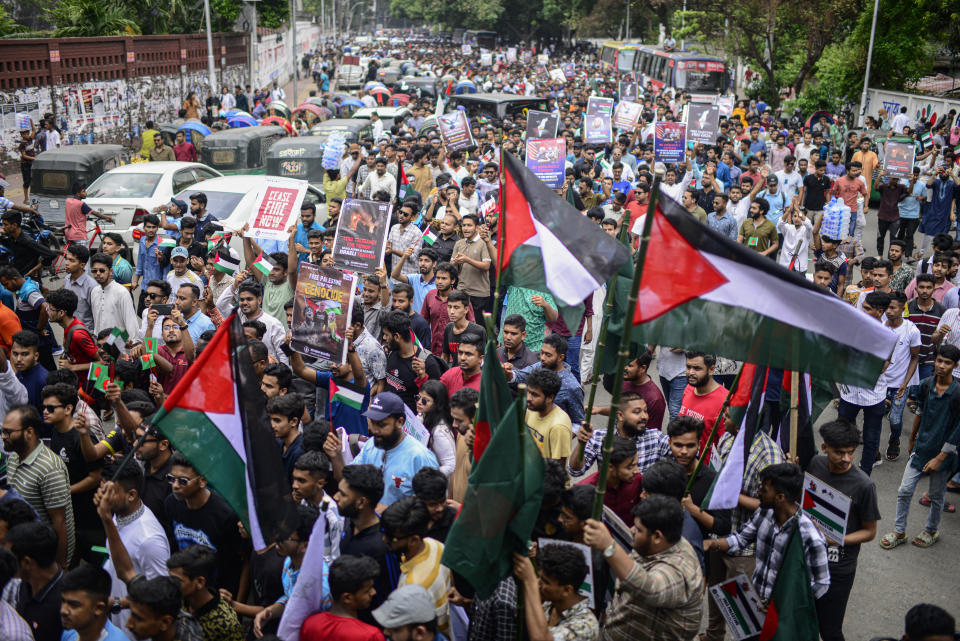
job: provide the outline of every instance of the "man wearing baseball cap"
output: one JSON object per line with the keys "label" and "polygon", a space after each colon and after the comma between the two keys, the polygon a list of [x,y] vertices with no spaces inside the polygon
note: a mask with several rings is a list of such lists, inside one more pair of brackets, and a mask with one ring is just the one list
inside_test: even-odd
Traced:
{"label": "man wearing baseball cap", "polygon": [[373,617],[384,630],[384,634],[392,641],[447,641],[445,637],[438,631],[435,607],[431,595],[423,586],[417,584],[403,585],[392,592],[385,602],[372,612]]}
{"label": "man wearing baseball cap", "polygon": [[[406,433],[405,426],[410,417],[415,418],[398,395],[392,392],[383,392],[373,398],[364,414],[368,422],[369,438],[352,464],[372,464],[383,471],[384,485],[384,495],[376,510],[379,514],[385,508],[404,496],[414,496],[412,484],[413,476],[423,467],[439,467],[436,457],[418,438]],[[332,430],[328,437],[325,451],[330,457],[336,479],[341,479],[344,465],[340,440]],[[421,423],[418,428],[421,434],[427,432]]]}
{"label": "man wearing baseball cap", "polygon": [[170,263],[172,267],[166,277],[166,281],[171,285],[171,295],[168,303],[175,303],[176,294],[182,284],[191,284],[196,286],[202,290],[203,284],[199,276],[193,271],[188,269],[189,253],[187,248],[182,246],[172,248],[170,256]]}

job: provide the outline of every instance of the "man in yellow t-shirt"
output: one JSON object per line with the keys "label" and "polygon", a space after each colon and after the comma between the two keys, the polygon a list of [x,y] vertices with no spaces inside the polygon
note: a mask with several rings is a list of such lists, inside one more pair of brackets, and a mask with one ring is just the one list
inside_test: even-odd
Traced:
{"label": "man in yellow t-shirt", "polygon": [[569,416],[559,406],[555,405],[554,400],[561,387],[560,377],[553,371],[542,368],[532,370],[525,382],[527,387],[526,398],[527,408],[525,421],[544,458],[559,460],[564,466],[571,451],[571,443],[573,436],[572,425]]}
{"label": "man in yellow t-shirt", "polygon": [[154,136],[160,132],[154,127],[154,121],[146,121],[146,127],[141,134],[141,148],[139,154],[143,159],[149,159],[150,155],[150,151],[154,146]]}

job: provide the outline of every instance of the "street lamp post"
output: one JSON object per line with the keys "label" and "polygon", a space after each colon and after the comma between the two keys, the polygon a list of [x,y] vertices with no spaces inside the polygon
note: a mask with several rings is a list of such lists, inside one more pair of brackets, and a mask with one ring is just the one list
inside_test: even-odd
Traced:
{"label": "street lamp post", "polygon": [[217,96],[218,93],[215,66],[212,37],[211,24],[211,17],[209,0],[204,0],[204,8],[206,27],[206,34],[208,53],[208,65],[209,85],[210,91],[213,96]]}
{"label": "street lamp post", "polygon": [[859,119],[859,126],[864,126],[867,107],[868,90],[869,84],[872,59],[879,4],[879,0],[874,0],[874,9],[867,56],[865,77],[861,99],[861,105]]}
{"label": "street lamp post", "polygon": [[290,0],[291,39],[291,53],[293,69],[293,101],[291,104],[298,105],[298,71],[296,21],[296,0]]}

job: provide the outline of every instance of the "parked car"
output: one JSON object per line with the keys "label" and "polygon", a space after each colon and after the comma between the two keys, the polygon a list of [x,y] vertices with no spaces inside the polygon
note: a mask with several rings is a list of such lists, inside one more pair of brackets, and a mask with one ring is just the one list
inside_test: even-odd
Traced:
{"label": "parked car", "polygon": [[343,89],[358,88],[363,85],[365,77],[365,71],[360,65],[341,65],[337,67],[335,75],[336,85],[338,89]]}
{"label": "parked car", "polygon": [[143,218],[157,207],[169,202],[172,196],[209,179],[220,177],[221,173],[201,163],[177,162],[143,162],[125,165],[109,171],[88,186],[86,203],[92,208],[114,218],[113,222],[101,221],[100,226],[106,231],[118,231],[128,243],[132,242],[132,229],[142,224]]}
{"label": "parked car", "polygon": [[352,116],[353,119],[359,119],[370,120],[372,112],[376,111],[382,122],[385,131],[389,132],[393,125],[400,125],[413,114],[409,107],[384,107],[369,107],[358,109]]}

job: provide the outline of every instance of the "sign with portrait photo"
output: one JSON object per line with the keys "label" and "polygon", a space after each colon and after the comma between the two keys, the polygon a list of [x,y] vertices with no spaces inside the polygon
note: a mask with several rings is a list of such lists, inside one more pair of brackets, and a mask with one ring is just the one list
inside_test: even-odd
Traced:
{"label": "sign with portrait photo", "polygon": [[347,199],[342,204],[332,254],[336,266],[349,271],[356,271],[366,274],[373,274],[377,267],[383,264],[392,207],[390,203],[356,199]]}
{"label": "sign with portrait photo", "polygon": [[660,121],[655,124],[654,131],[654,154],[655,162],[674,163],[684,162],[685,156],[685,124],[681,122],[669,121]]}
{"label": "sign with portrait photo", "polygon": [[913,142],[900,141],[890,140],[885,144],[884,170],[887,176],[907,180],[911,180],[915,159],[916,148]]}
{"label": "sign with portrait photo", "polygon": [[612,117],[615,100],[608,98],[589,97],[584,122],[585,142],[591,144],[606,144],[612,141]]}
{"label": "sign with portrait photo", "polygon": [[619,129],[626,131],[633,131],[636,127],[642,114],[643,105],[636,102],[621,100],[617,105],[614,111],[613,118],[613,126]]}
{"label": "sign with portrait photo", "polygon": [[527,141],[526,166],[539,178],[552,189],[557,189],[563,186],[565,174],[566,146],[564,138],[553,138],[551,139],[532,139]]}
{"label": "sign with portrait photo", "polygon": [[559,115],[535,110],[530,110],[527,115],[526,138],[528,141],[534,139],[547,139],[556,137],[559,121]]}

